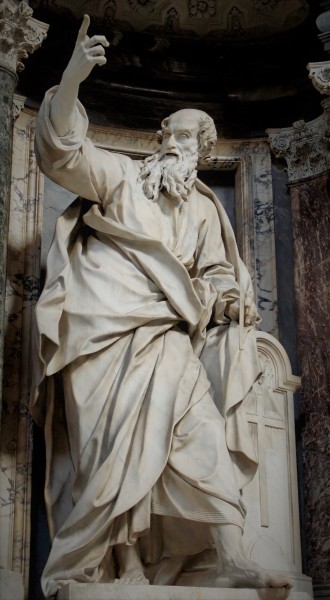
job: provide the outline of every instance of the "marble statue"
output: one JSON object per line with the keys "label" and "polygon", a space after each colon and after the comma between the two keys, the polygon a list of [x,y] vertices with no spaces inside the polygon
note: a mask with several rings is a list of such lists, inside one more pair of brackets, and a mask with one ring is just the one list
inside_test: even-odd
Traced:
{"label": "marble statue", "polygon": [[59,85],[48,91],[40,109],[36,135],[36,151],[39,167],[50,179],[79,196],[59,219],[48,259],[46,283],[36,308],[36,353],[32,415],[46,429],[46,503],[52,547],[41,581],[46,598],[54,596],[59,588],[71,582],[106,582],[173,585],[189,558],[213,551],[217,564],[210,587],[291,587],[287,578],[269,573],[245,557],[242,542],[245,512],[240,490],[255,474],[257,462],[244,411],[244,397],[260,374],[254,325],[259,321],[248,271],[240,258],[229,221],[217,197],[197,177],[198,164],[207,160],[217,139],[213,121],[206,113],[193,109],[180,110],[163,120],[159,135],[160,147],[154,155],[142,161],[95,147],[86,135],[89,122],[78,97],[79,86],[95,66],[106,64],[105,48],[110,45],[103,35],[88,37],[89,16],[85,15],[72,56]]}

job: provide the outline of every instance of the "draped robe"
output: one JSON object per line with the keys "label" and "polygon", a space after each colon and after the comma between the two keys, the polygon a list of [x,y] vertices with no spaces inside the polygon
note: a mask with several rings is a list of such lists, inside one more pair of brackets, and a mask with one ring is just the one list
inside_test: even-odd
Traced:
{"label": "draped robe", "polygon": [[[224,313],[226,302],[253,295],[250,278],[237,250],[234,235],[223,208],[212,192],[198,179],[186,202],[178,203],[163,193],[155,203],[145,197],[138,177],[142,163],[95,147],[86,136],[88,121],[82,105],[77,103],[75,130],[63,138],[58,138],[49,119],[49,102],[54,90],[49,91],[40,110],[36,136],[36,153],[40,169],[55,182],[90,201],[86,211],[78,200],[59,218],[47,265],[47,279],[36,309],[34,380],[31,411],[37,423],[45,427],[46,451],[46,483],[45,494],[52,548],[43,576],[43,587],[46,597],[56,593],[58,587],[71,581],[94,582],[109,578],[107,558],[109,548],[118,543],[132,543],[143,537],[145,563],[154,563],[167,556],[195,554],[213,545],[207,523],[233,523],[243,528],[245,512],[239,490],[253,477],[257,462],[244,411],[244,397],[260,373],[254,329],[228,319]],[[173,542],[173,518],[178,536]],[[44,394],[38,393],[42,382],[46,382]]]}

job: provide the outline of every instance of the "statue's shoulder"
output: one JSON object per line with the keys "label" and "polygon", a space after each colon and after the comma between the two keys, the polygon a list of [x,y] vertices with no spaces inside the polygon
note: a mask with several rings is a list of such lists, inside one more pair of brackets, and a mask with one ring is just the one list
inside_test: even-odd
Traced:
{"label": "statue's shoulder", "polygon": [[108,151],[111,156],[111,158],[116,160],[119,167],[120,167],[123,174],[129,177],[134,174],[134,175],[140,172],[143,161],[140,159],[130,156],[129,154],[116,152],[112,151]]}

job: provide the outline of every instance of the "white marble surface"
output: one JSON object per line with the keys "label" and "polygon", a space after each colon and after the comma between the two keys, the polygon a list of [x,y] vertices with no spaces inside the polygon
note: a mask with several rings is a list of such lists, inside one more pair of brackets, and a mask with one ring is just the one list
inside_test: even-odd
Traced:
{"label": "white marble surface", "polygon": [[[262,317],[262,330],[278,337],[277,291],[273,201],[271,166],[271,157],[269,145],[264,139],[250,141],[236,140],[223,140],[219,139],[214,150],[214,157],[208,167],[213,170],[220,171],[231,169],[235,169],[235,201],[237,242],[243,260],[247,266],[254,283],[258,309]],[[89,138],[99,147],[129,155],[136,158],[142,158],[153,153],[158,147],[155,135],[150,133],[102,127],[91,124],[88,133]],[[52,236],[52,225],[45,221],[43,249],[43,257]],[[61,198],[62,206],[69,204],[73,196],[57,185],[56,196]],[[50,199],[46,207],[52,221],[56,212]],[[47,183],[49,190],[56,185]]]}
{"label": "white marble surface", "polygon": [[0,596],[1,600],[23,600],[24,596],[23,579],[21,573],[10,571],[0,568]]}
{"label": "white marble surface", "polygon": [[259,332],[257,339],[260,361],[263,371],[261,378],[253,385],[246,408],[259,459],[258,474],[243,491],[243,499],[247,506],[247,516],[244,537],[249,557],[267,568],[289,571],[301,572],[299,509],[297,491],[297,475],[294,430],[293,393],[300,385],[300,379],[292,375],[289,361],[284,349],[275,338],[265,333]]}
{"label": "white marble surface", "polygon": [[58,594],[57,600],[310,600],[310,596],[304,592],[297,592],[285,590],[284,588],[279,589],[261,588],[257,590],[244,588],[240,589],[224,589],[188,587],[160,586],[133,586],[110,584],[96,584],[92,585],[84,584],[72,584],[61,589]]}

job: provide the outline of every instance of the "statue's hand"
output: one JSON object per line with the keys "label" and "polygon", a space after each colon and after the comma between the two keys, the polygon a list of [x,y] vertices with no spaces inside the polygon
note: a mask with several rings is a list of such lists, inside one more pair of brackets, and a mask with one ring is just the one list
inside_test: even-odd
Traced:
{"label": "statue's hand", "polygon": [[[254,325],[261,320],[257,310],[254,300],[251,296],[247,295],[245,299],[244,310],[244,325],[248,326]],[[234,321],[238,321],[240,312],[240,305],[239,300],[235,300],[235,301],[227,304],[225,311],[225,315]]]}
{"label": "statue's hand", "polygon": [[254,325],[259,322],[260,322],[260,315],[258,314],[256,305],[252,297],[252,296],[247,295],[245,299],[244,312],[244,325],[247,326]]}
{"label": "statue's hand", "polygon": [[105,57],[105,52],[104,47],[108,47],[110,44],[104,35],[95,35],[90,38],[87,34],[90,22],[90,17],[85,13],[77,38],[74,50],[71,58],[63,74],[63,78],[70,86],[70,83],[79,84],[86,79],[96,64],[97,65],[104,65],[107,61]]}

